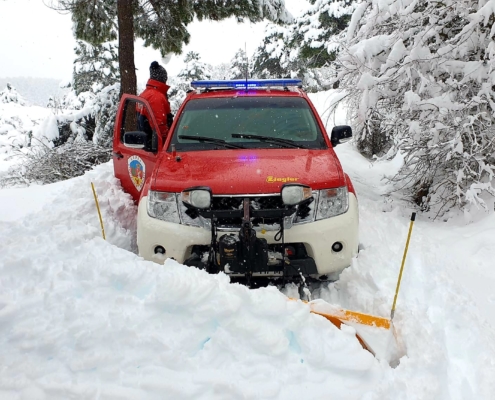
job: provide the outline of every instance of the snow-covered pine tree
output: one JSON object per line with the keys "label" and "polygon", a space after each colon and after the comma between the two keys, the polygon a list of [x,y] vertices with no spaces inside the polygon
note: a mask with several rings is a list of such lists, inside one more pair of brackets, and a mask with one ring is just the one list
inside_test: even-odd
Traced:
{"label": "snow-covered pine tree", "polygon": [[184,59],[184,67],[175,78],[171,78],[168,83],[172,87],[168,93],[171,106],[172,113],[176,113],[186,96],[187,91],[191,89],[190,82],[194,80],[206,80],[211,79],[212,71],[212,67],[208,64],[202,62],[199,53],[191,51],[192,52],[187,53]]}
{"label": "snow-covered pine tree", "polygon": [[[0,155],[4,160],[4,157],[9,157],[14,153],[19,150],[29,146],[33,135],[33,131],[39,121],[34,118],[28,118],[24,116],[25,112],[18,110],[27,104],[23,98],[10,83],[6,83],[6,87],[0,92]],[[10,108],[13,112],[8,111]],[[17,112],[13,110],[18,109]]]}
{"label": "snow-covered pine tree", "polygon": [[282,26],[274,24],[268,24],[265,30],[265,37],[262,44],[256,50],[253,57],[253,76],[266,79],[271,78],[282,78],[291,77],[291,70],[296,69],[295,74],[299,76],[299,69],[295,64],[297,61],[298,50],[291,47],[294,26]]}
{"label": "snow-covered pine tree", "polygon": [[93,101],[95,96],[90,92],[83,92],[78,95],[73,89],[60,100],[52,98],[47,107],[52,109],[58,123],[59,135],[55,142],[53,143],[55,147],[60,146],[68,142],[85,142],[92,139],[95,124],[94,119],[91,115]]}
{"label": "snow-covered pine tree", "polygon": [[74,61],[73,76],[73,87],[77,95],[83,92],[96,92],[99,86],[104,87],[113,85],[119,81],[120,77],[118,63],[118,49],[116,44],[110,42],[95,46],[78,39],[75,50],[76,58]]}
{"label": "snow-covered pine tree", "polygon": [[94,120],[94,133],[91,138],[94,143],[104,147],[110,147],[112,142],[114,122],[118,107],[120,86],[120,78],[118,58],[118,50],[117,43],[113,42],[104,43],[96,46],[87,43],[82,42],[78,43],[79,53],[76,48],[77,57],[74,63],[74,88],[77,94],[82,87],[86,87],[88,92],[94,94],[91,116]]}
{"label": "snow-covered pine tree", "polygon": [[112,147],[114,125],[119,103],[120,89],[120,83],[114,83],[114,84],[102,87],[96,92],[96,96],[93,108],[93,114],[95,118],[95,129],[92,141],[96,144],[108,148]]}
{"label": "snow-covered pine tree", "polygon": [[262,44],[257,50],[254,57],[254,66],[255,74],[261,77],[283,77],[298,76],[303,78],[305,86],[310,90],[327,89],[326,79],[330,72],[325,70],[335,58],[337,48],[327,46],[329,40],[344,31],[356,6],[356,0],[310,0],[311,6],[303,15],[295,19],[291,24],[284,26],[269,24],[266,30],[266,36]]}
{"label": "snow-covered pine tree", "polygon": [[252,63],[248,59],[247,55],[245,51],[241,49],[239,49],[234,56],[230,63],[230,69],[228,79],[243,79],[251,76],[252,67]]}
{"label": "snow-covered pine tree", "polygon": [[216,80],[222,80],[229,79],[231,67],[229,63],[223,63],[216,65],[212,66],[211,73],[211,79]]}
{"label": "snow-covered pine tree", "polygon": [[344,46],[346,50],[339,54],[340,73],[338,78],[351,112],[350,120],[354,121],[358,144],[363,148],[374,142],[379,144],[376,149],[368,148],[370,154],[383,152],[390,146],[389,157],[401,151],[405,160],[404,166],[393,180],[398,188],[405,188],[413,200],[424,209],[430,209],[440,214],[454,206],[465,208],[468,204],[485,207],[484,195],[495,195],[494,183],[495,171],[495,40],[495,0],[366,0],[359,4],[352,17]]}
{"label": "snow-covered pine tree", "polygon": [[0,103],[15,103],[21,105],[26,105],[26,101],[24,99],[10,83],[7,83],[5,89],[1,91],[0,92]]}
{"label": "snow-covered pine tree", "polygon": [[74,62],[72,87],[73,91],[66,96],[61,104],[65,110],[79,110],[75,113],[64,112],[64,116],[59,116],[60,124],[60,144],[70,141],[90,140],[101,146],[110,146],[113,134],[113,126],[118,105],[119,95],[119,77],[117,48],[115,43],[105,43],[95,46],[78,40],[75,50],[76,58]]}
{"label": "snow-covered pine tree", "polygon": [[295,28],[293,31],[293,40],[295,45],[300,48],[298,57],[304,60],[306,68],[320,68],[328,65],[335,60],[337,48],[327,48],[326,45],[331,38],[338,35],[346,29],[350,21],[353,12],[357,4],[356,0],[309,0],[312,6],[300,17],[295,22]]}
{"label": "snow-covered pine tree", "polygon": [[187,53],[184,59],[185,67],[179,72],[178,77],[185,81],[189,82],[193,80],[199,80],[210,79],[211,75],[211,66],[201,61],[201,57],[199,53],[191,51]]}

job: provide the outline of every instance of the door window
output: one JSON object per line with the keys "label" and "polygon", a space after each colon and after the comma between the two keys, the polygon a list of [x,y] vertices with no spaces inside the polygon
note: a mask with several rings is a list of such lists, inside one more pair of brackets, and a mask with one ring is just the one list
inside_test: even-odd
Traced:
{"label": "door window", "polygon": [[156,148],[157,134],[157,129],[151,116],[151,114],[145,104],[135,99],[127,99],[123,112],[120,139],[121,143],[124,143],[124,135],[128,132],[135,132],[139,131],[147,134],[146,144],[144,149],[150,151]]}

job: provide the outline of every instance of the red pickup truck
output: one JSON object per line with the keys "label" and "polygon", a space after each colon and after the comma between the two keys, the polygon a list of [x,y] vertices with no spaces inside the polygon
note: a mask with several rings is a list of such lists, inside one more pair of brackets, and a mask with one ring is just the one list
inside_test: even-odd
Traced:
{"label": "red pickup truck", "polygon": [[349,263],[358,250],[358,210],[356,194],[350,179],[344,172],[332,147],[353,136],[350,126],[334,126],[330,138],[314,107],[297,79],[270,80],[198,81],[191,83],[192,89],[181,106],[166,138],[160,136],[154,116],[147,102],[136,96],[124,95],[119,108],[114,132],[113,149],[115,175],[138,204],[137,239],[140,256],[161,263],[167,258],[214,273],[223,272],[232,277],[296,279],[310,277],[323,280],[335,278]]}

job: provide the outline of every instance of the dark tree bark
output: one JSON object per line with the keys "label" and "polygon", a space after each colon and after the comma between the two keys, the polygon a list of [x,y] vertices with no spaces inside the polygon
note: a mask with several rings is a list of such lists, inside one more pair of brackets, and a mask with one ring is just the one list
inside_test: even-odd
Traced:
{"label": "dark tree bark", "polygon": [[121,84],[120,97],[123,93],[136,94],[137,88],[137,84],[134,57],[134,37],[133,14],[133,4],[134,0],[117,0],[118,25],[119,47],[119,64],[121,80]]}

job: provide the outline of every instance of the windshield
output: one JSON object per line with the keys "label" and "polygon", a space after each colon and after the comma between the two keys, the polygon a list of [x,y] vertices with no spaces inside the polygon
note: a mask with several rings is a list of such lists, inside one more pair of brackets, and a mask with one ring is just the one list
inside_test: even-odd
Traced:
{"label": "windshield", "polygon": [[[191,136],[215,139],[238,145],[247,148],[292,148],[296,147],[316,149],[327,148],[325,141],[310,107],[305,99],[297,97],[235,97],[233,98],[210,98],[190,100],[185,106],[174,131],[171,144],[175,144],[177,150],[199,150],[221,148],[226,148],[212,142],[193,140]],[[295,142],[290,147],[282,141]]]}

